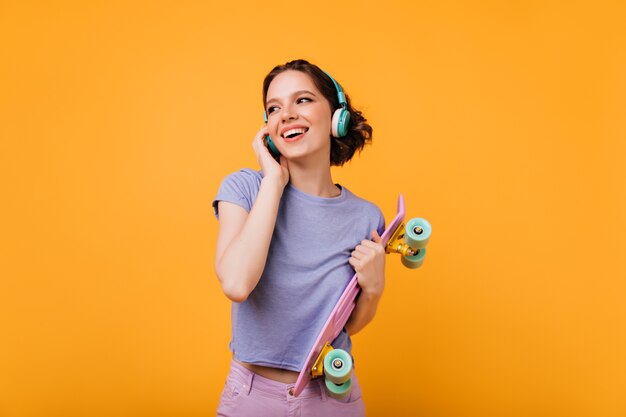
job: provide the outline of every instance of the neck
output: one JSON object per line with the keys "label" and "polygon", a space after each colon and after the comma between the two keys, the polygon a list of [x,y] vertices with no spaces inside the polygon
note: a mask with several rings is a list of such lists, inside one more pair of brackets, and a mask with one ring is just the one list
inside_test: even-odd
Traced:
{"label": "neck", "polygon": [[326,198],[337,197],[342,192],[334,183],[332,179],[330,167],[330,161],[326,164],[313,164],[299,163],[295,161],[289,161],[290,182],[294,187],[303,192],[310,195]]}

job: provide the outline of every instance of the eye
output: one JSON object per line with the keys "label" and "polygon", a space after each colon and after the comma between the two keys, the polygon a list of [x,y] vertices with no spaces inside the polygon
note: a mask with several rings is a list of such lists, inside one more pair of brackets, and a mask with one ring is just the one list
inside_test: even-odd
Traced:
{"label": "eye", "polygon": [[272,106],[267,109],[267,114],[271,114],[274,110],[274,109],[278,108],[276,106]]}
{"label": "eye", "polygon": [[297,102],[298,103],[299,103],[303,100],[305,100],[309,102],[312,102],[313,100],[307,97],[302,97],[298,99]]}

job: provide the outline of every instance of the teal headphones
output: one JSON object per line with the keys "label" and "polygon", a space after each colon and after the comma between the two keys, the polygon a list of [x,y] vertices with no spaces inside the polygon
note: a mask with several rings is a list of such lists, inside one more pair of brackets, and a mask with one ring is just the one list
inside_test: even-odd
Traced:
{"label": "teal headphones", "polygon": [[332,132],[333,136],[338,137],[343,137],[347,135],[350,118],[350,114],[347,108],[347,103],[342,89],[338,83],[334,80],[332,76],[325,71],[323,71],[331,80],[335,86],[337,91],[338,97],[339,102],[341,107],[336,110],[335,111],[332,118]]}
{"label": "teal headphones", "polygon": [[[337,91],[339,104],[342,106],[335,111],[332,117],[331,127],[332,135],[338,138],[346,136],[348,132],[349,128],[350,114],[347,108],[347,103],[341,86],[327,72],[322,70],[330,79],[333,83]],[[277,158],[281,155],[269,135],[267,135],[266,139],[268,147],[272,155]],[[268,120],[267,113],[264,110],[264,120],[266,124]]]}

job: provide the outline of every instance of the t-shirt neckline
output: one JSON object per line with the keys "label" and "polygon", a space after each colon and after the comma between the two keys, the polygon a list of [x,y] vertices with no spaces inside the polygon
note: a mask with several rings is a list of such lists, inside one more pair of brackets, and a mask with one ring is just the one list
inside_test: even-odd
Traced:
{"label": "t-shirt neckline", "polygon": [[296,196],[306,199],[306,200],[330,204],[335,203],[341,202],[345,199],[347,190],[341,185],[337,183],[333,184],[340,188],[340,195],[333,197],[321,197],[312,195],[304,192],[293,186],[291,182],[289,182],[286,187],[288,189]]}

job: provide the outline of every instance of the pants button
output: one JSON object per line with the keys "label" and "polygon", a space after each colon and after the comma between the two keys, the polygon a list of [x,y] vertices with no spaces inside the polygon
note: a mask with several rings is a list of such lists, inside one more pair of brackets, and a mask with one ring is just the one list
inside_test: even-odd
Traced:
{"label": "pants button", "polygon": [[291,387],[288,392],[290,396],[293,396],[294,394],[293,390]]}

